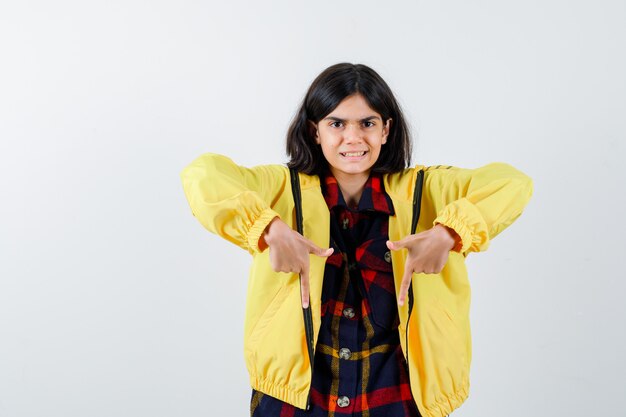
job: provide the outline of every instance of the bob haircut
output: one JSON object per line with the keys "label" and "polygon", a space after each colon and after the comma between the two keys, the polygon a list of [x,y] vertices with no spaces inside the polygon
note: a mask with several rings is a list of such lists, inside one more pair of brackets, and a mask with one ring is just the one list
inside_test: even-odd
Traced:
{"label": "bob haircut", "polygon": [[382,146],[380,154],[372,168],[373,172],[388,173],[398,172],[410,166],[412,147],[409,129],[400,107],[387,83],[371,68],[362,64],[338,63],[327,68],[313,81],[288,129],[286,144],[287,155],[290,159],[287,166],[309,175],[321,175],[328,166],[320,146],[315,141],[314,130],[308,121],[312,121],[316,124],[330,113],[346,98],[357,93],[363,96],[370,107],[381,115],[384,124],[391,117],[390,129],[386,144]]}

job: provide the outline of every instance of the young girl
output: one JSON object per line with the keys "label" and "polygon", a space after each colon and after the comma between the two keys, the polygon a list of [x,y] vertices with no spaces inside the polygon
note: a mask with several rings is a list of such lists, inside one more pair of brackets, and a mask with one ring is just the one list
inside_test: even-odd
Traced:
{"label": "young girl", "polygon": [[[287,133],[288,165],[239,166],[226,156],[206,153],[194,160],[181,174],[184,190],[193,214],[205,228],[248,251],[252,256],[244,329],[244,354],[252,388],[251,411],[252,417],[345,416],[394,417],[407,416],[444,417],[460,406],[468,396],[471,349],[469,314],[471,292],[464,260],[470,252],[485,251],[493,238],[519,217],[532,194],[532,179],[506,163],[492,163],[473,170],[447,166],[411,166],[411,140],[401,109],[385,81],[368,66],[343,63],[328,67],[313,81]],[[289,167],[298,170],[304,234],[297,232]],[[422,184],[416,233],[411,234],[415,184]]]}

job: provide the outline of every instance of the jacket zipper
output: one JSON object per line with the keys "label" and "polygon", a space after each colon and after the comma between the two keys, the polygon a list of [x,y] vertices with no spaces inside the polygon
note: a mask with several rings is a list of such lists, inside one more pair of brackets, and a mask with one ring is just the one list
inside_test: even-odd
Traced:
{"label": "jacket zipper", "polygon": [[[406,354],[407,374],[407,378],[409,383],[409,387],[411,387],[410,378],[409,355],[409,340],[408,336],[409,330],[409,323],[412,311],[413,305],[413,301],[412,284],[410,284],[408,292],[408,312],[405,333],[405,340]],[[416,406],[417,409],[417,403]]]}
{"label": "jacket zipper", "polygon": [[[313,329],[312,316],[310,304],[307,308],[303,308],[303,313],[305,329],[305,333],[307,342],[307,348],[310,360],[311,372],[311,385],[312,387],[313,369],[314,362]],[[310,410],[310,400],[311,388],[310,386],[307,396],[306,410]]]}
{"label": "jacket zipper", "polygon": [[[311,308],[310,302],[308,308],[303,308],[303,315],[307,348],[309,356],[311,369],[311,378],[309,390],[307,396],[306,409],[310,410],[310,397],[312,384],[314,359],[313,332],[313,326]],[[296,228],[299,233],[304,237],[303,226],[302,206],[300,185],[298,172],[294,168],[290,168],[290,176],[294,201]],[[300,285],[301,283],[301,276],[299,276]]]}
{"label": "jacket zipper", "polygon": [[[414,188],[413,199],[413,206],[411,230],[411,234],[415,234],[418,221],[419,220],[421,205],[422,190],[424,178],[424,173],[421,169],[417,175]],[[409,383],[409,387],[411,387],[410,381],[409,350],[409,324],[414,302],[412,276],[408,291],[408,310],[405,333],[406,362],[407,366],[407,376]],[[421,415],[416,403],[415,405]]]}

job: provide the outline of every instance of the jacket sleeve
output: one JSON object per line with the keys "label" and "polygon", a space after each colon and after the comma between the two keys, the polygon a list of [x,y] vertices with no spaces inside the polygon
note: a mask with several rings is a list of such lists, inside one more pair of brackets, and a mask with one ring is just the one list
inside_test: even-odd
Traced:
{"label": "jacket sleeve", "polygon": [[532,179],[509,164],[498,162],[494,162],[475,169],[466,169],[454,167],[437,170],[440,175],[436,175],[435,186],[440,194],[437,203],[440,208],[432,224],[442,224],[455,230],[461,239],[461,244],[455,248],[461,253],[485,251],[489,247],[490,241],[518,218],[529,201],[533,192],[533,184]]}
{"label": "jacket sleeve", "polygon": [[279,214],[272,209],[272,203],[286,186],[287,177],[286,168],[280,165],[262,165],[250,168],[237,165],[228,157],[212,153],[205,153],[194,160],[182,170],[180,176],[182,181],[183,189],[193,214],[206,229],[237,245],[252,254],[261,252],[258,244],[262,233],[271,220]]}

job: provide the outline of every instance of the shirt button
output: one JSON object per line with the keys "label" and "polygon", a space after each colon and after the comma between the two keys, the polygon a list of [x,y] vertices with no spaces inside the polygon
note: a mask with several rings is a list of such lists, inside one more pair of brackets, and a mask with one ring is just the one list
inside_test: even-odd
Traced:
{"label": "shirt button", "polygon": [[390,251],[386,251],[384,255],[384,259],[387,263],[391,263],[391,255]]}
{"label": "shirt button", "polygon": [[348,397],[346,396],[339,396],[337,400],[337,404],[338,406],[343,408],[348,406],[350,403],[350,401]]}
{"label": "shirt button", "polygon": [[344,230],[348,229],[349,225],[349,218],[344,218],[342,222],[342,227]]}
{"label": "shirt button", "polygon": [[348,359],[351,357],[351,353],[350,349],[346,348],[341,348],[339,351],[339,358],[347,360]]}
{"label": "shirt button", "polygon": [[343,313],[344,317],[348,318],[352,318],[355,316],[355,312],[353,308],[345,308],[344,310],[343,308]]}
{"label": "shirt button", "polygon": [[348,265],[348,269],[350,270],[354,270],[357,269],[357,265],[356,262],[350,262]]}

